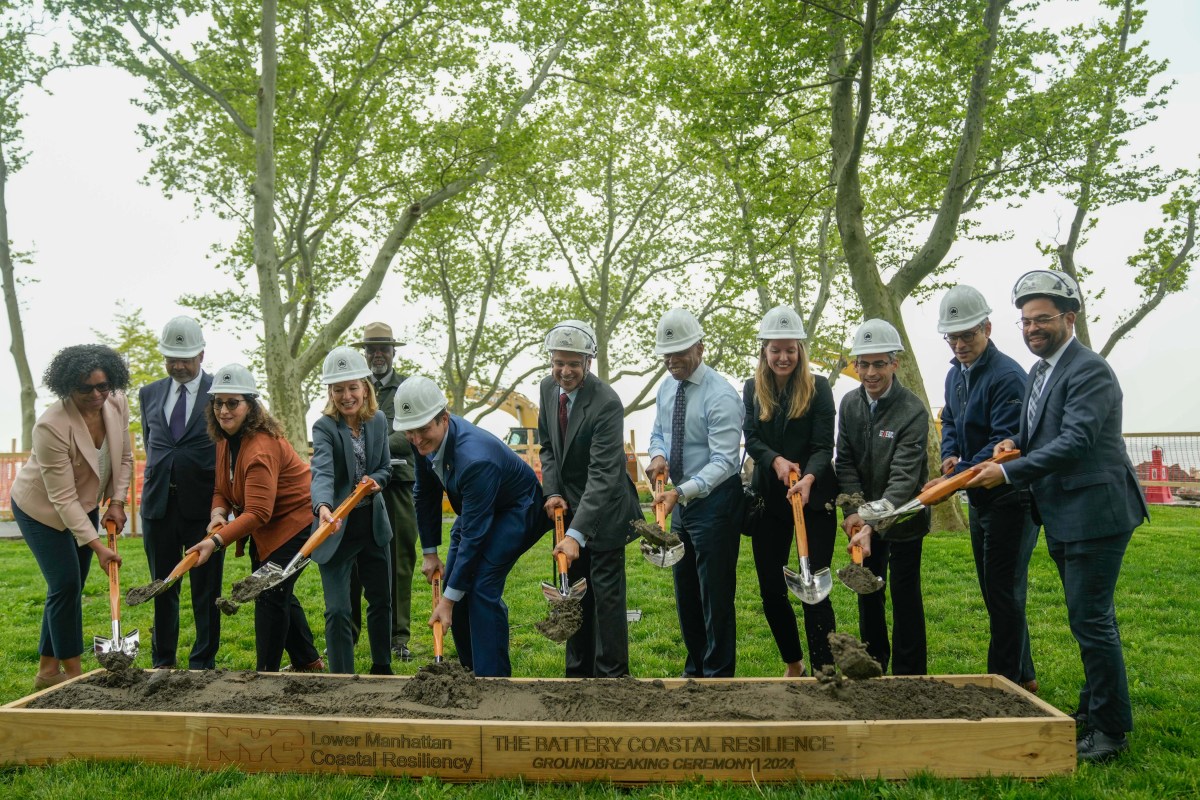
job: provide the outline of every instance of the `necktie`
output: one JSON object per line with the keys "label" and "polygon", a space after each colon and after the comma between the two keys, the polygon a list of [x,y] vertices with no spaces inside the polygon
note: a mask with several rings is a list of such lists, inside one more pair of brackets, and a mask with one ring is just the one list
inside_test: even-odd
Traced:
{"label": "necktie", "polygon": [[1043,359],[1039,361],[1035,373],[1027,413],[1027,429],[1032,428],[1041,393],[1045,382],[1046,373],[1050,366],[1049,362]]}
{"label": "necktie", "polygon": [[669,464],[669,475],[672,485],[678,486],[684,481],[683,458],[686,412],[686,390],[689,385],[687,381],[681,381],[677,388],[672,419],[672,437]]}
{"label": "necktie", "polygon": [[173,438],[177,441],[182,438],[186,425],[186,410],[187,388],[185,384],[179,384],[177,395],[177,399],[170,418],[169,423],[170,430]]}
{"label": "necktie", "polygon": [[869,403],[869,409],[870,417],[873,419],[877,409],[878,404],[879,400],[871,400]]}
{"label": "necktie", "polygon": [[560,393],[559,398],[558,418],[560,434],[560,438],[565,444],[566,435],[568,424],[568,411],[569,395],[565,393]]}

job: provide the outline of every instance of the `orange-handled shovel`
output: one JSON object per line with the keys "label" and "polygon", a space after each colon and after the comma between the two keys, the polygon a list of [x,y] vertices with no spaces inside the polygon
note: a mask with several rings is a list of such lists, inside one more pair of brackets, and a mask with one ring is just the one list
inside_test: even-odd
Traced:
{"label": "orange-handled shovel", "polygon": [[[573,584],[569,584],[567,555],[558,552],[555,556],[558,584],[554,585],[543,581],[541,585],[542,594],[550,603],[556,603],[571,599],[580,599],[587,593],[587,578],[582,578]],[[564,515],[561,507],[555,507],[554,512],[555,536],[555,547],[562,541],[565,535],[564,528]]]}
{"label": "orange-handled shovel", "polygon": [[[800,570],[799,575],[785,565],[783,569],[786,583],[793,594],[803,602],[811,605],[819,603],[829,595],[832,587],[832,578],[829,568],[823,568],[815,573],[810,569],[807,536],[803,512],[803,497],[798,492],[790,498],[793,514],[796,541]],[[799,474],[792,470],[789,475],[789,486],[794,486],[799,480]]]}
{"label": "orange-handled shovel", "polygon": [[[433,625],[434,651],[434,663],[438,664],[443,663],[444,632],[442,623],[436,620]],[[436,570],[431,577],[432,595],[432,605],[435,610],[439,606],[441,597],[441,570]]]}
{"label": "orange-handled shovel", "polygon": [[[109,566],[108,572],[109,582],[109,597],[112,638],[94,637],[94,653],[102,666],[113,671],[123,669],[130,665],[138,653],[140,638],[137,630],[132,631],[128,636],[122,636],[120,624],[120,604],[119,565],[114,560]],[[118,549],[117,541],[118,535],[115,523],[107,519],[104,524],[107,536],[107,545],[115,554]]]}

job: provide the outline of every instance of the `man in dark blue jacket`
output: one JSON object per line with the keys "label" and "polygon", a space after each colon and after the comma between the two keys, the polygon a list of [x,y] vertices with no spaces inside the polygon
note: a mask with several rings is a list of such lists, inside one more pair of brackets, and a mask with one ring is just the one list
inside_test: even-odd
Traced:
{"label": "man in dark blue jacket", "polygon": [[[146,462],[140,510],[144,526],[143,543],[153,579],[165,579],[188,549],[204,539],[210,518],[214,485],[215,445],[209,437],[202,410],[209,401],[212,376],[202,371],[205,342],[198,322],[182,315],[167,322],[158,345],[169,376],[142,387],[138,394]],[[213,669],[219,645],[221,615],[214,602],[220,594],[224,554],[222,550],[188,573],[196,635],[188,660],[188,669]],[[179,603],[181,583],[177,582],[167,591],[155,596],[151,662],[155,668],[175,668],[179,634]]]}
{"label": "man in dark blue jacket", "polygon": [[[1026,376],[1025,370],[991,341],[990,307],[980,292],[968,285],[958,285],[949,290],[941,301],[938,328],[955,354],[945,381],[945,403],[942,413],[942,472],[947,475],[957,474],[991,457],[996,443],[1018,435]],[[1004,676],[1034,692],[1037,688],[1025,613],[1028,566],[1039,532],[1030,515],[1028,494],[1008,484],[991,489],[969,489],[971,542],[977,574],[990,625],[987,671]]]}
{"label": "man in dark blue jacket", "polygon": [[[443,576],[442,600],[429,619],[451,629],[460,662],[479,676],[510,676],[508,611],[502,597],[506,578],[520,556],[548,530],[542,489],[533,470],[499,439],[458,416],[449,414],[444,393],[429,378],[411,377],[396,392],[394,429],[404,431],[418,455],[414,496],[423,554],[422,572],[427,579],[440,570]],[[442,497],[444,491],[458,517],[452,526],[449,550],[444,566],[437,552],[442,536]]]}

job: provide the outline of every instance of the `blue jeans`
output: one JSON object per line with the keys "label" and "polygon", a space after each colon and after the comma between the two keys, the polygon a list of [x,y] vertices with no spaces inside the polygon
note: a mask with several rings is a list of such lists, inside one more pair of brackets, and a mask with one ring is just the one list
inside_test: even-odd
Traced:
{"label": "blue jeans", "polygon": [[[82,588],[87,577],[92,559],[92,551],[88,546],[79,547],[70,530],[56,530],[28,516],[13,501],[12,511],[25,541],[33,554],[47,584],[46,602],[44,606],[38,652],[42,656],[63,659],[81,657],[83,650],[82,613]],[[93,526],[98,526],[98,509],[94,509],[88,516]]]}

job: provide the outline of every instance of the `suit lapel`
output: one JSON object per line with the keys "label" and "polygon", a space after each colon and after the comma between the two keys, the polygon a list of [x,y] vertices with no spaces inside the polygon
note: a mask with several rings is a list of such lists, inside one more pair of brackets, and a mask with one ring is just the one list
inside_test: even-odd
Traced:
{"label": "suit lapel", "polygon": [[[1062,357],[1058,361],[1053,368],[1045,383],[1039,396],[1030,433],[1037,430],[1043,417],[1049,396],[1052,390],[1068,370],[1080,346],[1073,336],[1064,348]],[[1033,373],[1031,371],[1028,393],[1032,394]]]}
{"label": "suit lapel", "polygon": [[349,426],[340,415],[337,418],[337,428],[342,440],[342,446],[347,478],[351,485],[351,490],[354,490],[355,468],[355,463],[352,438]]}
{"label": "suit lapel", "polygon": [[[110,469],[110,480],[115,488],[120,469],[125,445],[124,440],[128,435],[128,431],[122,426],[121,412],[110,396],[104,405],[102,411],[104,421],[109,453]],[[101,491],[105,491],[107,487],[100,487]]]}
{"label": "suit lapel", "polygon": [[86,424],[74,403],[68,399],[62,401],[68,418],[72,437],[76,440],[76,450],[82,454],[95,474],[99,475],[98,453]]}
{"label": "suit lapel", "polygon": [[572,442],[582,423],[585,412],[594,394],[595,387],[590,379],[590,372],[581,384],[569,414],[566,438],[560,450],[564,458]]}
{"label": "suit lapel", "polygon": [[206,373],[202,373],[201,380],[199,384],[191,415],[188,419],[185,429],[185,436],[190,433],[192,428],[198,424],[198,421],[203,419],[203,406],[210,401],[210,390],[212,382],[212,376]]}

